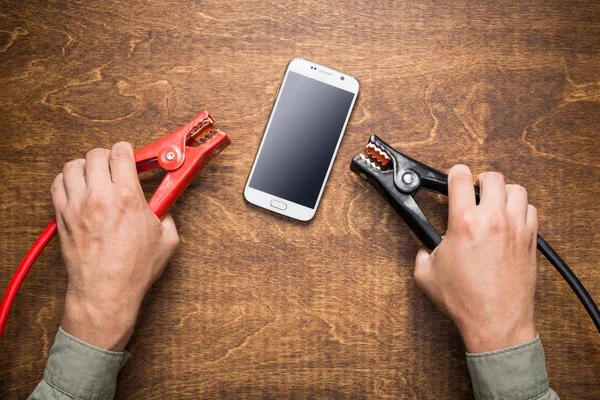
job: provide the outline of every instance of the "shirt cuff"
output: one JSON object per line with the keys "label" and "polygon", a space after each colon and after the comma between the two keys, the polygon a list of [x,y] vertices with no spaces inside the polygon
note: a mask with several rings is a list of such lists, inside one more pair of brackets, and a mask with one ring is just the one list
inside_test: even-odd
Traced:
{"label": "shirt cuff", "polygon": [[127,352],[116,352],[103,349],[80,340],[59,328],[54,344],[50,351],[49,358],[44,373],[44,379],[50,386],[63,393],[78,399],[97,400],[112,399],[115,393],[117,374],[131,355]]}
{"label": "shirt cuff", "polygon": [[546,369],[544,352],[538,334],[535,339],[525,343],[497,351],[475,354],[467,352],[467,363],[473,386],[474,393],[477,400],[500,399],[513,399],[517,400],[528,399],[536,399],[549,392],[549,384]]}

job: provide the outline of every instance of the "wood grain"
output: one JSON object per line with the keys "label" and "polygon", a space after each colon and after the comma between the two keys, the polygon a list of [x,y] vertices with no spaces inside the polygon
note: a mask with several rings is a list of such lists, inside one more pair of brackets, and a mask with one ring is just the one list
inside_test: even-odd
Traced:
{"label": "wood grain", "polygon": [[[311,0],[243,1],[37,1],[0,1],[0,259],[0,287],[3,291],[25,252],[53,215],[49,193],[50,183],[66,161],[83,156],[87,150],[129,140],[138,149],[182,125],[203,108],[210,111],[234,143],[213,161],[172,209],[183,241],[174,260],[149,294],[129,347],[133,356],[120,374],[116,398],[338,398],[471,399],[472,395],[460,337],[450,321],[441,315],[416,287],[411,275],[418,242],[391,209],[347,168],[372,132],[413,157],[444,170],[464,162],[477,173],[492,169],[525,186],[540,215],[540,232],[576,270],[592,295],[600,300],[600,205],[600,3],[593,1],[369,1],[319,2]],[[315,219],[309,223],[299,223],[245,204],[242,191],[287,62],[301,56],[357,76],[362,89]],[[61,317],[66,278],[57,241],[52,242],[38,260],[17,297],[0,350],[0,399],[25,398],[39,381]],[[550,265],[541,259],[535,318],[545,347],[551,385],[563,399],[600,399],[600,340],[583,308]],[[446,216],[444,199],[420,195],[417,201],[441,230]],[[161,177],[142,177],[145,189],[151,194]]]}

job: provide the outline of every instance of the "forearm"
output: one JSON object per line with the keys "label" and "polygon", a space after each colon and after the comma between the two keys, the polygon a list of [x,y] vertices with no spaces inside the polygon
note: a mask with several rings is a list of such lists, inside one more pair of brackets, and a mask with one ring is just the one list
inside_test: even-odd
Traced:
{"label": "forearm", "polygon": [[467,363],[471,377],[476,400],[508,399],[521,400],[559,400],[558,396],[549,386],[545,363],[545,355],[538,335],[534,340],[515,346],[493,352],[473,354],[467,352]]}
{"label": "forearm", "polygon": [[88,399],[99,400],[112,399],[115,393],[117,374],[130,356],[127,352],[116,352],[105,350],[82,341],[67,333],[60,328],[53,346],[50,351],[49,358],[45,369],[43,378],[29,398],[34,400],[41,399]]}

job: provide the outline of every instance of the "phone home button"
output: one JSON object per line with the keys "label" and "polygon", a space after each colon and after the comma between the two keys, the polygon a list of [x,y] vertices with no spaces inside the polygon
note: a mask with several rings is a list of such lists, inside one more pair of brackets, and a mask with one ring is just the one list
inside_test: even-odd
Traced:
{"label": "phone home button", "polygon": [[284,203],[276,200],[272,200],[270,203],[271,206],[278,209],[282,210],[286,210],[287,208],[287,204]]}

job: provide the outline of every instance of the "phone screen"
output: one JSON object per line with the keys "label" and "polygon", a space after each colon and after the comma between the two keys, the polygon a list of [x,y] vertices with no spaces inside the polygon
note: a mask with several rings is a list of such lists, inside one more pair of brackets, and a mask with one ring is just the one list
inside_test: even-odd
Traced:
{"label": "phone screen", "polygon": [[326,176],[354,97],[354,93],[329,85],[299,74],[289,71],[276,106],[249,184],[250,187],[310,208],[314,208]]}

